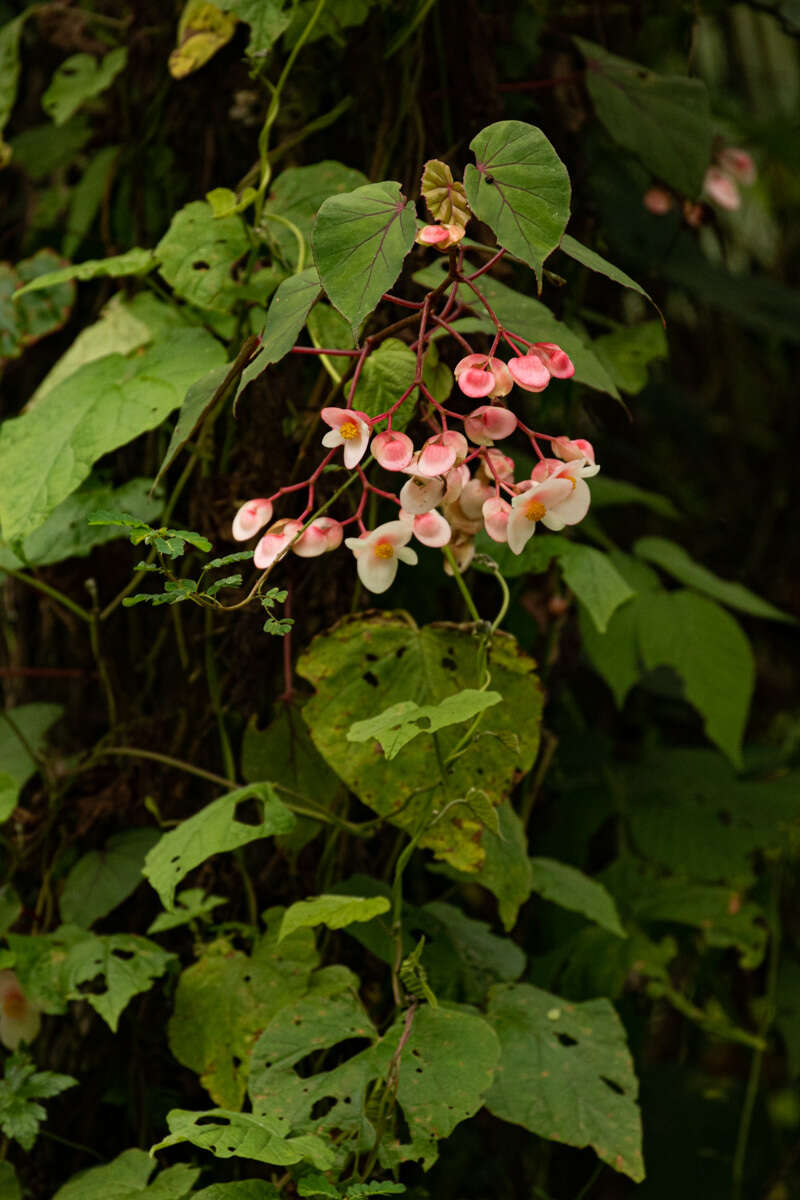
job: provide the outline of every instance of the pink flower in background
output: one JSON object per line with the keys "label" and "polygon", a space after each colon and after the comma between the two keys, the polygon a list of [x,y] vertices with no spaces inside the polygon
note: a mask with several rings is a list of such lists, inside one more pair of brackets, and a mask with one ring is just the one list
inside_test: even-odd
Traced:
{"label": "pink flower in background", "polygon": [[292,552],[301,557],[315,557],[338,548],[343,538],[343,530],[341,524],[332,518],[321,516],[310,523],[298,539],[292,546]]}
{"label": "pink flower in background", "polygon": [[246,540],[258,533],[272,519],[273,505],[267,498],[250,499],[239,508],[235,516],[232,527],[232,535],[235,540],[240,541]]}
{"label": "pink flower in background", "polygon": [[458,224],[429,224],[422,227],[417,233],[415,240],[418,244],[432,246],[440,250],[445,250],[461,241],[465,233],[465,228]]}
{"label": "pink flower in background", "polygon": [[475,410],[465,418],[464,427],[468,437],[475,443],[479,445],[491,445],[494,440],[502,439],[511,435],[517,427],[517,418],[512,412],[502,407],[490,405],[484,405]]}
{"label": "pink flower in background", "polygon": [[479,354],[470,354],[458,362],[453,372],[461,392],[471,398],[500,397],[507,395],[512,389],[514,381],[507,365],[500,359]]}
{"label": "pink flower in background", "polygon": [[344,464],[349,470],[356,466],[367,450],[370,432],[369,417],[364,413],[359,411],[332,407],[321,409],[322,420],[332,428],[322,439],[322,445],[330,449],[344,445]]}
{"label": "pink flower in background", "polygon": [[718,163],[720,168],[725,171],[737,182],[745,186],[750,186],[755,182],[757,175],[756,168],[752,156],[746,151],[737,147],[727,147],[718,154]]}
{"label": "pink flower in background", "polygon": [[408,522],[399,520],[385,523],[361,538],[347,538],[344,543],[353,553],[356,558],[358,576],[365,588],[375,594],[383,593],[391,586],[396,575],[399,561],[415,566],[418,560],[416,552],[407,546],[412,534],[412,527]]}
{"label": "pink flower in background", "polygon": [[282,519],[274,524],[262,537],[255,547],[254,556],[254,565],[259,569],[265,569],[271,566],[287,549],[297,533],[304,526],[301,521],[289,519]]}
{"label": "pink flower in background", "polygon": [[31,1043],[38,1034],[41,1022],[40,1009],[28,1000],[21,988],[15,972],[9,970],[0,970],[0,1042],[11,1051],[15,1050],[21,1042]]}
{"label": "pink flower in background", "polygon": [[451,539],[451,528],[448,522],[437,510],[433,509],[427,513],[415,516],[401,509],[400,520],[410,524],[416,539],[428,547],[439,548],[449,543]]}
{"label": "pink flower in background", "polygon": [[404,433],[393,431],[385,431],[376,435],[372,440],[371,451],[377,462],[387,470],[401,471],[412,461],[414,453],[413,441]]}
{"label": "pink flower in background", "polygon": [[649,211],[655,215],[664,215],[674,207],[674,199],[670,192],[664,188],[659,186],[652,186],[643,195],[643,204]]}
{"label": "pink flower in background", "polygon": [[730,211],[734,211],[740,207],[741,200],[739,190],[736,183],[727,173],[718,167],[712,165],[707,171],[704,179],[703,188],[706,195],[721,207]]}
{"label": "pink flower in background", "polygon": [[500,497],[493,497],[483,502],[482,513],[486,532],[490,538],[499,543],[506,543],[508,538],[507,528],[511,510],[511,504]]}

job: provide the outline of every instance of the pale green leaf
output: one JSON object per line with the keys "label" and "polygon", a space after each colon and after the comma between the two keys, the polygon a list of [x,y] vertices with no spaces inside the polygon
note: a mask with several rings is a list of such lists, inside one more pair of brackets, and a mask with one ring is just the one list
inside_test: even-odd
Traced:
{"label": "pale green leaf", "polygon": [[119,47],[110,51],[98,62],[93,56],[83,53],[73,55],[58,67],[41,99],[43,109],[58,126],[64,124],[85,101],[93,98],[108,88],[115,78],[125,67],[127,60],[127,48]]}
{"label": "pale green leaf", "polygon": [[389,901],[382,897],[378,897],[371,899],[353,896],[326,894],[295,902],[289,907],[284,915],[279,936],[279,942],[298,929],[324,924],[333,929],[343,928],[355,922],[365,922],[380,914],[388,911],[390,907]]}
{"label": "pale green leaf", "polygon": [[213,1109],[206,1112],[193,1112],[175,1109],[167,1113],[167,1124],[171,1133],[151,1148],[151,1153],[186,1142],[211,1152],[218,1158],[239,1157],[283,1167],[307,1160],[323,1171],[332,1165],[332,1154],[325,1142],[312,1134],[286,1139],[278,1121],[266,1115],[258,1116],[221,1109]]}
{"label": "pale green leaf", "polygon": [[217,7],[224,11],[234,13],[236,17],[250,26],[250,34],[247,50],[247,55],[255,59],[263,60],[276,42],[289,26],[293,15],[293,6],[285,7],[284,0],[219,0]]}
{"label": "pale green leaf", "polygon": [[[259,783],[237,789],[217,799],[164,835],[145,858],[144,874],[158,893],[165,908],[172,908],[175,887],[191,870],[213,854],[231,851],[260,838],[290,831],[294,824],[294,816],[280,801],[269,783]],[[245,823],[236,818],[237,805],[252,799],[260,806],[261,820],[256,824]]]}
{"label": "pale green leaf", "polygon": [[14,293],[15,300],[31,292],[50,288],[71,280],[85,281],[100,277],[110,277],[114,278],[143,275],[155,268],[159,260],[155,252],[151,250],[134,248],[124,253],[103,259],[89,260],[52,270],[37,276]]}
{"label": "pale green leaf", "polygon": [[227,898],[214,895],[205,896],[202,889],[192,888],[178,892],[173,910],[160,912],[147,929],[147,934],[162,933],[189,923],[210,919],[213,910],[221,904],[227,903]]}
{"label": "pale green leaf", "polygon": [[421,183],[421,194],[434,221],[446,224],[455,224],[466,226],[471,216],[463,183],[454,180],[451,169],[446,163],[434,159],[425,163]]}
{"label": "pale green leaf", "polygon": [[253,359],[243,372],[236,395],[237,402],[243,390],[269,366],[279,361],[290,351],[305,323],[311,308],[320,295],[320,286],[316,269],[311,267],[298,274],[291,276],[280,284],[268,308],[265,327],[261,335],[262,349]]}
{"label": "pale green leaf", "polygon": [[638,540],[633,547],[635,554],[661,568],[687,586],[696,589],[729,606],[753,616],[794,623],[795,619],[761,598],[739,583],[724,580],[691,558],[684,548],[672,541],[658,537],[647,537]]}
{"label": "pale green leaf", "polygon": [[466,166],[464,178],[467,199],[476,217],[485,222],[496,236],[498,243],[533,269],[541,282],[544,259],[559,245],[569,217],[571,189],[567,170],[551,144],[539,128],[520,121],[507,120],[495,123],[483,129],[469,144],[477,162]]}
{"label": "pale green leaf", "polygon": [[[366,176],[360,171],[333,160],[327,159],[307,166],[290,167],[281,172],[274,182],[263,211],[263,217],[269,240],[277,245],[281,258],[293,266],[297,263],[298,249],[295,233],[283,221],[289,221],[309,243],[314,220],[323,202],[331,196],[351,191],[368,183]],[[272,215],[284,220],[269,220]]]}
{"label": "pale green leaf", "polygon": [[4,422],[0,430],[0,518],[4,540],[12,541],[40,527],[56,506],[87,477],[94,461],[157,425],[180,404],[190,383],[224,359],[223,347],[203,329],[180,329],[129,360],[115,353],[82,366],[41,399],[33,410]]}
{"label": "pale green leaf", "polygon": [[22,1200],[22,1190],[14,1169],[10,1163],[3,1161],[0,1165],[0,1200]]}
{"label": "pale green leaf", "polygon": [[490,994],[488,1015],[501,1041],[501,1057],[495,1080],[486,1102],[489,1111],[501,1119],[517,1124],[542,1137],[578,1147],[592,1146],[599,1158],[638,1183],[644,1178],[641,1121],[636,1099],[638,1087],[622,1024],[610,1003],[604,998],[577,1004],[525,984],[497,985]]}
{"label": "pale green leaf", "polygon": [[7,710],[7,714],[0,710],[0,821],[7,821],[17,804],[19,795],[26,782],[37,772],[38,766],[31,753],[37,754],[41,752],[47,731],[61,716],[64,710],[61,705],[42,703],[32,703]]}
{"label": "pale green leaf", "polygon": [[312,246],[321,284],[331,302],[349,321],[356,337],[363,320],[375,308],[381,297],[395,282],[414,241],[416,226],[413,203],[404,199],[399,182],[384,181],[357,188],[351,192],[329,197],[321,206],[312,233]]}
{"label": "pale green leaf", "polygon": [[645,666],[651,670],[661,666],[672,667],[682,679],[686,697],[702,716],[707,735],[738,767],[741,763],[741,743],[753,690],[755,669],[752,649],[739,624],[715,602],[689,591],[680,590],[668,593],[650,593],[639,598],[637,606],[639,647]]}
{"label": "pale green leaf", "polygon": [[549,858],[531,858],[533,891],[545,899],[562,907],[580,913],[588,919],[620,937],[627,936],[621,924],[614,900],[602,884],[588,877],[573,866]]}
{"label": "pale green leaf", "polygon": [[648,366],[653,362],[667,357],[668,349],[664,330],[660,321],[653,320],[634,325],[626,326],[594,339],[592,345],[594,352],[604,365],[620,390],[632,394],[638,394],[648,383]]}
{"label": "pale green leaf", "polygon": [[153,251],[159,260],[159,271],[177,294],[192,304],[204,309],[228,311],[228,294],[234,289],[232,270],[235,263],[251,248],[245,225],[240,215],[216,219],[210,205],[205,201],[195,201],[176,212],[167,231]]}
{"label": "pale green leaf", "polygon": [[586,609],[599,632],[604,632],[610,619],[617,609],[634,595],[634,591],[616,569],[608,555],[592,547],[564,540],[559,556],[564,580]]}
{"label": "pale green leaf", "polygon": [[199,1169],[180,1164],[161,1172],[153,1183],[148,1183],[157,1165],[156,1160],[141,1149],[128,1149],[109,1163],[81,1171],[60,1188],[52,1200],[141,1200],[183,1200],[200,1174]]}
{"label": "pale green leaf", "polygon": [[586,84],[597,115],[615,141],[636,154],[654,175],[681,193],[693,198],[699,193],[704,173],[710,162],[712,133],[708,93],[705,85],[700,79],[679,75],[660,76],[639,64],[611,54],[597,44],[575,37],[575,41],[586,61]]}
{"label": "pale green leaf", "polygon": [[145,856],[159,838],[158,831],[147,828],[126,831],[111,837],[103,850],[88,852],[75,863],[66,879],[59,902],[62,920],[87,928],[100,918],[106,915],[131,894],[143,878],[142,872]]}
{"label": "pale green leaf", "polygon": [[498,692],[464,689],[434,705],[421,706],[411,701],[401,701],[391,706],[378,715],[355,723],[350,727],[346,735],[349,742],[364,742],[374,738],[379,742],[387,760],[394,758],[402,748],[421,733],[435,733],[448,726],[468,721],[503,699]]}

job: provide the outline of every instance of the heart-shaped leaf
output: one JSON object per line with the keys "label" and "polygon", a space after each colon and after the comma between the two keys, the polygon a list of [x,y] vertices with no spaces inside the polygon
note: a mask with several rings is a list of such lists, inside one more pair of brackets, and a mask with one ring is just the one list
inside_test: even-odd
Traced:
{"label": "heart-shaped leaf", "polygon": [[543,261],[559,245],[569,217],[571,188],[566,168],[541,130],[524,122],[509,120],[495,123],[482,130],[469,145],[476,157],[476,165],[467,165],[464,181],[468,201],[476,217],[488,224],[503,247],[529,265],[541,280]]}
{"label": "heart-shaped leaf", "polygon": [[348,319],[356,335],[363,319],[374,309],[383,293],[395,283],[414,240],[416,229],[414,205],[403,196],[399,182],[385,181],[360,187],[348,193],[329,197],[320,207],[312,235],[312,245],[321,283],[332,303]]}

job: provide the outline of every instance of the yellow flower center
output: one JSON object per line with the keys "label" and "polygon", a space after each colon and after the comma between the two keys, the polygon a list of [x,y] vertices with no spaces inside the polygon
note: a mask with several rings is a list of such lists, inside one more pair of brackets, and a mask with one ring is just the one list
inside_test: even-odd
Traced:
{"label": "yellow flower center", "polygon": [[525,507],[525,514],[528,520],[535,522],[542,519],[547,511],[544,505],[533,498]]}
{"label": "yellow flower center", "polygon": [[359,436],[359,429],[355,422],[351,421],[347,421],[339,427],[339,432],[343,439],[347,440],[351,440]]}
{"label": "yellow flower center", "polygon": [[381,542],[376,545],[374,550],[375,556],[381,559],[389,559],[393,557],[394,553],[394,549],[390,542]]}

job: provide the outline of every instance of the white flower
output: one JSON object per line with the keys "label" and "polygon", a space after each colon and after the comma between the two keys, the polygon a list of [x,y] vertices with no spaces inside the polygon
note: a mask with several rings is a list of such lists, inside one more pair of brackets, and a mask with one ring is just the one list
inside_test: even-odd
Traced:
{"label": "white flower", "polygon": [[411,524],[400,520],[385,523],[361,538],[347,538],[344,543],[353,553],[356,558],[358,576],[365,588],[375,594],[385,592],[394,581],[398,567],[398,560],[416,566],[418,559],[416,552],[406,546],[412,535],[413,528]]}
{"label": "white flower", "polygon": [[344,464],[349,469],[354,468],[366,452],[370,435],[369,419],[365,413],[356,410],[328,407],[321,410],[322,420],[332,428],[322,439],[322,444],[327,448],[333,448],[344,445]]}

